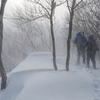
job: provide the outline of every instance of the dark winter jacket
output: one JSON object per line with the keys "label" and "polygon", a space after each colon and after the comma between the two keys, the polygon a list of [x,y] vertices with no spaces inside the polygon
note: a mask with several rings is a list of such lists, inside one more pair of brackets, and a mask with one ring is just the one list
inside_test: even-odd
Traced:
{"label": "dark winter jacket", "polygon": [[[84,48],[87,47],[87,52],[94,54],[97,52],[95,51],[99,51],[99,49],[97,45],[93,35],[90,35],[88,38],[89,40],[85,42],[84,47],[83,45]],[[95,44],[96,45],[92,45],[91,42],[94,42]]]}
{"label": "dark winter jacket", "polygon": [[73,43],[76,44],[77,39],[80,35],[83,36],[86,41],[87,41],[86,37],[80,33],[77,33],[75,38],[74,39]]}
{"label": "dark winter jacket", "polygon": [[84,44],[87,40],[84,35],[80,34],[82,33],[77,33],[75,38],[74,39],[73,43],[76,44],[77,49],[82,51],[84,49],[83,46]]}

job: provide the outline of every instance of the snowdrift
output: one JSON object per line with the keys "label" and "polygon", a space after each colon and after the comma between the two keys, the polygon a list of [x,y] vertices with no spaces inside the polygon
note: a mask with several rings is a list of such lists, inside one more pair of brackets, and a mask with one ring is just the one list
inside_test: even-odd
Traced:
{"label": "snowdrift", "polygon": [[52,62],[52,54],[50,53],[34,53],[29,56],[21,63],[11,72],[7,75],[8,77],[7,84],[7,88],[1,91],[0,92],[0,100],[100,100],[100,79],[98,76],[100,75],[99,73],[100,69],[98,67],[98,70],[94,70],[92,67],[89,69],[84,65],[78,66],[77,67],[75,63],[76,59],[71,60],[70,65],[70,71],[65,71],[65,58],[67,58],[63,55],[57,55],[57,61],[58,69],[60,70],[56,71],[54,70]]}

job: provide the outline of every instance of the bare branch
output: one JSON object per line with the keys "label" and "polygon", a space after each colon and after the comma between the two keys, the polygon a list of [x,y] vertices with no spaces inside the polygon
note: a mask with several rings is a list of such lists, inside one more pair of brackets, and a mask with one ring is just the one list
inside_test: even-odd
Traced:
{"label": "bare branch", "polygon": [[68,9],[70,14],[71,11],[70,10],[71,6],[70,8],[68,0],[66,0]]}
{"label": "bare branch", "polygon": [[56,5],[56,7],[61,5],[67,2],[65,1],[63,2],[62,2]]}
{"label": "bare branch", "polygon": [[79,10],[92,4],[92,2],[88,3],[87,3],[81,6],[74,10],[75,11]]}
{"label": "bare branch", "polygon": [[36,1],[34,2],[38,4],[48,13],[49,17],[50,15],[50,14],[48,10],[46,9],[48,8],[46,8],[42,5],[43,4]]}
{"label": "bare branch", "polygon": [[76,5],[74,8],[74,9],[82,2],[84,1],[82,0],[77,4]]}

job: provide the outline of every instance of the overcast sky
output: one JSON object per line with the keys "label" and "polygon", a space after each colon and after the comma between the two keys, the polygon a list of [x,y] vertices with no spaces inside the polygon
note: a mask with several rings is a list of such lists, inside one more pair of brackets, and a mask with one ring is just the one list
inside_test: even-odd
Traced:
{"label": "overcast sky", "polygon": [[[5,13],[6,17],[8,17],[9,18],[13,10],[16,6],[19,6],[20,7],[22,3],[23,0],[8,0],[6,4]],[[65,8],[66,5],[67,4],[63,5],[62,5],[56,8],[55,15],[56,13],[56,20],[57,18],[59,25],[61,23],[62,25],[63,21],[64,17],[65,19],[66,6]],[[7,23],[5,24],[9,24],[9,20],[5,19],[3,20]]]}
{"label": "overcast sky", "polygon": [[[6,13],[10,13],[12,11],[10,10],[14,10],[12,9],[16,6],[21,6],[21,4],[23,0],[8,0],[6,6]],[[63,6],[57,7],[56,10],[57,17],[62,18],[60,17],[64,15],[62,14],[64,14],[66,9],[64,4]]]}

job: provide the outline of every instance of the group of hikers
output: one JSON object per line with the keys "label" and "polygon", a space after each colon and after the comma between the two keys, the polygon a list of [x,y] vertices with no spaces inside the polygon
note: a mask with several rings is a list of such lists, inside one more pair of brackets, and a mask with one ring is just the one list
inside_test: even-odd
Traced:
{"label": "group of hikers", "polygon": [[75,38],[74,39],[73,43],[76,45],[77,51],[77,64],[80,64],[80,58],[81,54],[83,58],[83,63],[85,63],[85,50],[87,47],[87,66],[89,69],[90,65],[90,59],[92,62],[94,70],[95,68],[96,70],[96,65],[95,56],[97,51],[99,51],[99,49],[96,43],[95,39],[93,35],[89,35],[88,39],[88,41],[84,35],[84,32],[83,35],[80,31],[79,33],[77,33]]}

